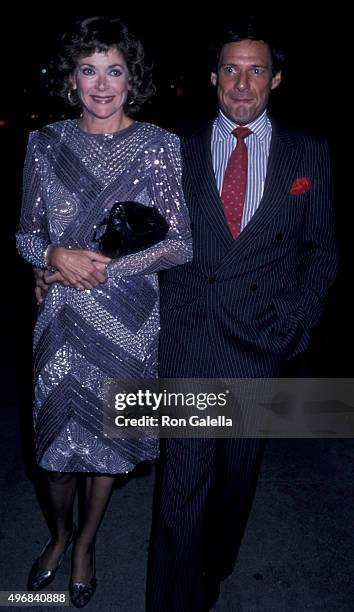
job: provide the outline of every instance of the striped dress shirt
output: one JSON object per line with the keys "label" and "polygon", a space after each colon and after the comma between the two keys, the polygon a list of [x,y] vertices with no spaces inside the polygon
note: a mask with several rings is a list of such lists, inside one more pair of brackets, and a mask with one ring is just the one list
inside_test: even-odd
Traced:
{"label": "striped dress shirt", "polygon": [[[246,196],[241,225],[241,231],[251,219],[260,204],[264,189],[272,130],[271,123],[265,110],[256,120],[246,125],[253,132],[244,140],[248,149],[248,172]],[[234,123],[229,119],[220,111],[214,122],[212,131],[211,146],[213,165],[217,185],[220,195],[221,193],[224,176],[229,158],[236,145],[236,140],[232,132],[239,125]]]}

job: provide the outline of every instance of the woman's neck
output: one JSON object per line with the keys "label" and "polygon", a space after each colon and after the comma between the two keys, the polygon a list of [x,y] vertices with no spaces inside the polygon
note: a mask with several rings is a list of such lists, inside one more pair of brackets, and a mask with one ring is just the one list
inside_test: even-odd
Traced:
{"label": "woman's neck", "polygon": [[80,129],[88,133],[94,134],[111,133],[120,131],[128,127],[132,124],[134,120],[124,114],[119,117],[111,117],[106,119],[102,119],[94,116],[83,113],[82,117],[79,121],[79,125]]}

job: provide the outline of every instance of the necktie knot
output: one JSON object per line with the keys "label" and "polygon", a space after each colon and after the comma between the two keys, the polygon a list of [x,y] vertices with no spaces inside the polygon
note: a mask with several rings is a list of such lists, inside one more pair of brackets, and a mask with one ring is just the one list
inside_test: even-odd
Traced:
{"label": "necktie knot", "polygon": [[252,132],[253,131],[248,128],[243,126],[239,126],[232,131],[232,133],[237,139],[241,139],[243,140],[252,133]]}

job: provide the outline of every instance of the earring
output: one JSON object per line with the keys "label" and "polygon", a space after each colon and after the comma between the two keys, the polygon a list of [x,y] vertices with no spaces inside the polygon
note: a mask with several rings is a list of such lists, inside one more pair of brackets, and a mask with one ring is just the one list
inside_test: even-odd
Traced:
{"label": "earring", "polygon": [[[127,105],[131,106],[132,105],[135,103],[135,100],[133,96],[132,95],[131,91],[129,91],[127,97]],[[130,97],[130,101],[129,99]]]}
{"label": "earring", "polygon": [[69,91],[68,89],[67,96],[70,105],[75,105],[76,101],[73,97],[73,92],[75,91],[74,89],[70,89]]}

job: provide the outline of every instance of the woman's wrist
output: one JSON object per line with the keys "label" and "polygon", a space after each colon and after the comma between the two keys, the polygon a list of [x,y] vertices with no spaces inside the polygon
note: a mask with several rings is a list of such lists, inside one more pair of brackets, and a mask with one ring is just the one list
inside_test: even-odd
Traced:
{"label": "woman's wrist", "polygon": [[50,245],[45,249],[44,254],[44,259],[46,267],[50,267],[51,266],[50,257],[52,246],[53,245]]}
{"label": "woman's wrist", "polygon": [[56,272],[57,268],[53,265],[52,260],[52,256],[55,249],[57,248],[56,245],[51,244],[45,249],[44,254],[45,265],[48,270],[52,272]]}

